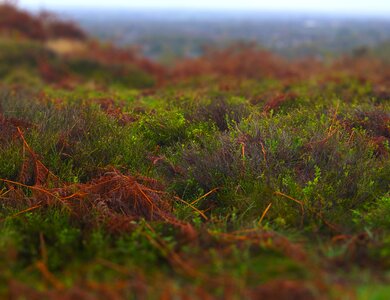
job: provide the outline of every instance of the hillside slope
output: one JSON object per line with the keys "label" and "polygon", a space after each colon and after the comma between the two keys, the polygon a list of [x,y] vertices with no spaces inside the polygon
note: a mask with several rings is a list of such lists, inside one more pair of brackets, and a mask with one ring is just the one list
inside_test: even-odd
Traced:
{"label": "hillside slope", "polygon": [[72,24],[76,37],[49,34],[42,20],[9,6],[0,6],[0,16],[12,8],[18,20],[28,20],[28,29],[19,27],[20,22],[0,20],[0,202],[0,297],[16,299],[387,299],[390,294],[390,224],[388,216],[390,212],[390,75],[388,63],[368,53],[338,59],[328,63],[313,60],[287,61],[253,45],[241,45],[223,50],[212,50],[200,58],[181,60],[166,68],[144,58],[133,50],[121,49],[90,39]]}

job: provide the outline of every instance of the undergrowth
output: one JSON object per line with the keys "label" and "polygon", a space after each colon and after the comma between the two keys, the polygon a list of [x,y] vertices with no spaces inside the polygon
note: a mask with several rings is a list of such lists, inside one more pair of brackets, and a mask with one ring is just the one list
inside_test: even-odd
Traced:
{"label": "undergrowth", "polygon": [[[0,38],[0,269],[0,296],[15,299],[168,299],[364,299],[375,285],[378,299],[388,299],[390,257],[389,223],[390,153],[389,66],[372,57],[346,57],[327,64],[312,61],[289,62],[251,46],[209,52],[203,57],[181,61],[171,68],[163,68],[129,51],[83,39],[85,52],[64,56],[46,47],[40,39],[31,38],[28,28],[19,27],[21,38]],[[39,32],[44,41],[55,33]]]}

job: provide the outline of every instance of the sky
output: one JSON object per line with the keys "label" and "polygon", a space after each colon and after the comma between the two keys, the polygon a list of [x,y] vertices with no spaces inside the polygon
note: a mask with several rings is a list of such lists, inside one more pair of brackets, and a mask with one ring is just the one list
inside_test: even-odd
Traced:
{"label": "sky", "polygon": [[76,7],[111,8],[146,8],[187,9],[232,10],[257,10],[288,11],[329,12],[346,13],[390,15],[390,0],[126,0],[111,0],[107,1],[91,0],[18,0],[21,6],[36,8]]}

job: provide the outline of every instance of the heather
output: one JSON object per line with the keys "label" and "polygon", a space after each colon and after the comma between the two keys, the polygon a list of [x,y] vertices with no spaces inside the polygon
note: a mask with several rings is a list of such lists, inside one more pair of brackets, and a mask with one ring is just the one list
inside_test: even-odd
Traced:
{"label": "heather", "polygon": [[201,57],[179,60],[168,66],[149,60],[132,48],[121,48],[92,39],[75,25],[44,16],[34,17],[5,4],[0,10],[10,18],[0,24],[0,173],[0,296],[15,299],[285,299],[386,299],[389,294],[390,242],[389,238],[390,186],[390,76],[388,63],[371,52],[356,53],[326,61],[306,58],[292,61],[278,56],[256,45],[236,45],[223,49],[210,50]]}

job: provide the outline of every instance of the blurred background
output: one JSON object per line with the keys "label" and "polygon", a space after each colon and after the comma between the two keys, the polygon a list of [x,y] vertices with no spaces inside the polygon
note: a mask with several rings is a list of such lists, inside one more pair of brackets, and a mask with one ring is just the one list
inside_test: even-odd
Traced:
{"label": "blurred background", "polygon": [[88,35],[121,46],[135,46],[150,59],[167,64],[179,58],[197,57],[203,54],[206,49],[224,47],[239,43],[252,43],[288,58],[300,58],[309,56],[321,60],[345,54],[357,55],[370,52],[384,59],[388,59],[390,44],[390,1],[386,0],[339,1],[335,0],[321,1],[297,0],[293,1],[285,0],[262,1],[236,0],[193,0],[181,1],[177,0],[163,1],[152,0],[134,1],[114,0],[110,1],[74,0],[22,0],[17,2],[18,6],[36,14],[45,11],[53,12],[62,19],[71,20],[79,24]]}

